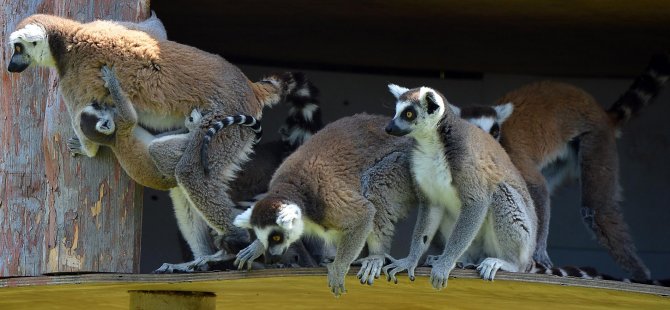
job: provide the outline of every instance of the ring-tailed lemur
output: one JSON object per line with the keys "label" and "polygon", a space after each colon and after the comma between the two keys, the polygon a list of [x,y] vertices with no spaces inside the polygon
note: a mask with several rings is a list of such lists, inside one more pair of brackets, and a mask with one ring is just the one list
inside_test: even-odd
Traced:
{"label": "ring-tailed lemur", "polygon": [[[112,68],[102,66],[101,75],[110,94],[112,106],[94,101],[80,113],[80,129],[87,138],[96,143],[110,147],[126,172],[135,180],[142,185],[158,189],[166,189],[178,186],[173,173],[174,167],[183,154],[183,150],[192,133],[200,128],[202,116],[201,111],[193,110],[185,122],[186,132],[182,130],[155,135],[137,125],[138,120],[136,111],[127,95],[123,90]],[[220,122],[226,125],[237,124],[250,127],[256,134],[256,140],[260,139],[262,132],[261,124],[252,117],[243,115],[227,116]],[[149,145],[158,139],[163,140],[172,140],[171,145],[176,147],[161,151],[160,156],[151,156],[148,151]],[[75,137],[69,139],[67,143],[72,155],[82,154],[79,140]],[[172,171],[164,171],[170,166]],[[218,122],[213,126],[221,126]]]}
{"label": "ring-tailed lemur", "polygon": [[[196,260],[182,264],[166,264],[158,271],[173,272],[204,271],[220,261],[229,258],[221,251],[211,255],[215,248],[221,249],[227,246],[226,242],[215,241],[210,234],[208,225],[190,207],[184,197],[183,191],[178,188],[174,179],[174,168],[182,154],[188,139],[192,138],[189,133],[168,133],[155,136],[137,125],[136,113],[128,97],[122,89],[113,71],[105,65],[102,70],[102,77],[110,93],[112,106],[93,103],[82,112],[80,124],[85,135],[94,142],[110,147],[121,163],[136,163],[130,167],[123,167],[137,180],[142,180],[144,185],[155,185],[160,181],[172,187],[171,195],[180,229],[193,251]],[[298,72],[300,83],[296,86],[302,95],[297,99],[292,97],[290,103],[293,108],[314,104],[318,101],[303,89],[312,89],[312,94],[316,94],[315,88]],[[186,126],[191,132],[200,128],[201,114],[195,109],[186,122]],[[285,146],[275,147],[276,154],[270,154],[268,148],[265,156],[255,157],[249,164],[263,165],[262,161],[268,159],[268,156],[282,156]],[[260,122],[244,124],[242,117],[230,117],[234,123],[242,123],[242,125],[256,125],[255,129],[260,132]],[[73,153],[80,150],[77,138],[73,138],[67,142]],[[149,147],[155,140],[161,141],[170,147]],[[302,262],[308,260],[303,250],[296,249]],[[152,150],[152,160],[146,152],[149,148]],[[310,108],[315,114],[319,109]],[[233,190],[237,182],[242,180],[234,180]],[[154,159],[156,167],[149,162]],[[320,119],[317,113],[315,120]],[[274,171],[264,171],[270,174]],[[193,241],[194,236],[197,241]]]}
{"label": "ring-tailed lemur", "polygon": [[372,284],[375,278],[379,276],[384,260],[384,254],[389,252],[395,224],[412,207],[419,203],[409,168],[409,153],[413,144],[410,138],[398,139],[385,134],[382,127],[389,121],[387,117],[360,114],[350,117],[345,117],[330,124],[320,131],[288,157],[276,171],[270,183],[267,195],[235,219],[235,225],[253,229],[258,239],[238,254],[237,264],[242,268],[264,253],[268,256],[280,255],[304,234],[318,236],[336,245],[337,249],[334,261],[328,265],[328,285],[336,296],[344,292],[344,278],[350,266],[367,242],[369,256],[361,259],[362,267],[358,275],[362,283]]}
{"label": "ring-tailed lemur", "polygon": [[[297,72],[292,74],[271,75],[275,79],[282,77],[285,85],[293,85],[294,91],[288,93],[284,98],[290,108],[285,123],[280,130],[281,134],[281,141],[271,141],[258,144],[254,146],[254,151],[230,185],[230,193],[231,199],[241,205],[254,203],[254,198],[262,197],[267,191],[271,177],[277,168],[288,155],[323,127],[318,98],[318,89],[301,73]],[[315,267],[326,258],[327,254],[318,254],[324,249],[318,240],[302,240],[308,251],[304,249],[302,244],[298,244],[283,256],[280,262],[284,265],[297,265],[305,267]],[[220,261],[230,258],[220,253],[196,258],[194,261],[178,264],[165,263],[155,272],[159,273],[201,271],[209,270],[214,265],[221,265]],[[193,215],[189,212],[181,212],[180,218],[190,219],[195,222],[194,227],[205,227],[198,224],[198,217]],[[215,247],[221,248],[220,242],[214,241]],[[202,236],[207,236],[207,232],[203,232]],[[177,198],[184,196],[178,193]],[[276,257],[266,260],[270,262]],[[228,268],[228,263],[223,265]]]}
{"label": "ring-tailed lemur", "polygon": [[539,223],[537,248],[534,255],[535,260],[547,267],[552,265],[546,250],[549,227],[551,193],[566,180],[579,178],[581,182],[582,214],[584,222],[619,265],[637,280],[647,280],[651,277],[648,269],[638,255],[619,206],[620,199],[619,168],[615,136],[624,124],[657,96],[670,75],[670,59],[668,53],[654,56],[644,73],[636,78],[628,90],[606,111],[587,92],[572,85],[547,81],[526,85],[503,96],[498,102],[513,102],[515,111],[509,116],[506,108],[509,104],[490,107],[462,107],[462,116],[493,135],[501,135],[500,142],[526,181],[536,207]]}
{"label": "ring-tailed lemur", "polygon": [[451,109],[447,107],[448,102],[439,92],[427,87],[408,89],[392,84],[388,87],[397,99],[395,116],[385,129],[387,133],[396,136],[409,135],[417,141],[412,157],[412,172],[418,185],[431,206],[420,209],[412,240],[409,257],[399,260],[392,259],[391,264],[383,268],[389,279],[401,270],[408,269],[411,277],[420,257],[426,250],[439,226],[447,241],[443,253],[433,264],[430,280],[434,288],[439,289],[446,287],[449,274],[459,259],[465,264],[476,264],[482,278],[492,280],[499,269],[515,272],[529,271],[533,267],[532,255],[535,245],[537,221],[532,202],[522,178],[503,149],[491,136],[463,120]]}
{"label": "ring-tailed lemur", "polygon": [[[157,131],[183,128],[184,120],[194,109],[212,112],[203,115],[202,126],[207,127],[223,115],[245,114],[260,119],[263,107],[277,104],[282,97],[294,90],[291,85],[268,83],[253,83],[236,67],[219,56],[189,46],[166,40],[158,40],[144,32],[133,30],[114,22],[101,20],[85,23],[50,15],[36,14],[21,21],[8,40],[15,49],[7,68],[12,72],[22,72],[30,66],[56,67],[59,78],[58,85],[73,122],[73,126],[84,152],[89,156],[94,156],[99,146],[84,136],[79,123],[81,112],[94,100],[100,102],[108,95],[100,76],[100,65],[105,64],[113,67],[124,90],[128,95],[137,113],[138,124],[144,128]],[[209,175],[204,174],[200,153],[206,129],[193,132],[174,171],[174,176],[185,200],[207,224],[221,234],[238,230],[232,223],[231,208],[234,204],[228,194],[229,184],[252,150],[254,133],[245,128],[233,127],[218,134],[210,145]],[[157,139],[151,145],[159,147],[161,140]]]}

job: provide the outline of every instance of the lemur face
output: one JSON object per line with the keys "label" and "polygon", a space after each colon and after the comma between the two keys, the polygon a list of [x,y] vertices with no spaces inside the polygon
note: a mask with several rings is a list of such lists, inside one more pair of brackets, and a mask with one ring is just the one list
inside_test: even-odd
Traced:
{"label": "lemur face", "polygon": [[114,111],[112,107],[103,106],[94,100],[90,105],[84,108],[79,115],[79,125],[82,132],[87,138],[97,143],[107,143],[112,139],[115,132]]}
{"label": "lemur face", "polygon": [[445,103],[442,97],[432,89],[425,87],[409,89],[392,84],[389,84],[389,90],[397,98],[395,115],[392,121],[385,127],[386,132],[392,135],[399,136],[421,132],[427,129],[434,129],[441,118],[445,110]]}
{"label": "lemur face", "polygon": [[9,42],[14,48],[13,54],[8,65],[8,72],[22,72],[32,64],[36,65],[51,66],[55,66],[55,62],[51,53],[48,43],[48,38],[44,28],[38,25],[29,24],[24,27],[16,31],[11,34]]}
{"label": "lemur face", "polygon": [[500,129],[504,121],[510,116],[513,111],[513,104],[511,102],[491,107],[489,106],[475,106],[465,107],[461,109],[461,117],[465,120],[492,135],[496,140],[500,140],[501,133]]}
{"label": "lemur face", "polygon": [[275,199],[262,199],[244,212],[236,217],[234,221],[234,225],[244,228],[253,229],[258,240],[262,243],[266,250],[265,255],[267,259],[276,260],[284,254],[292,243],[300,239],[304,230],[304,225],[301,214],[301,209],[295,204]]}

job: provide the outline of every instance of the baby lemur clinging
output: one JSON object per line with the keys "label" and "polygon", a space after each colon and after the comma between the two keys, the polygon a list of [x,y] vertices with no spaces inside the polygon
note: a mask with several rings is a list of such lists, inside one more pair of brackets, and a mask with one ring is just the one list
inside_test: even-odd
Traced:
{"label": "baby lemur clinging", "polygon": [[428,247],[438,227],[445,236],[446,242],[443,254],[432,263],[431,282],[434,288],[439,289],[446,287],[449,274],[459,259],[465,264],[477,264],[481,277],[492,280],[499,269],[515,272],[529,271],[533,266],[532,254],[535,247],[537,220],[533,204],[523,179],[501,146],[488,134],[462,119],[448,106],[448,102],[439,92],[427,87],[409,89],[394,85],[388,86],[397,99],[395,116],[385,129],[389,134],[397,136],[409,135],[417,141],[412,156],[412,171],[417,184],[431,206],[421,211],[414,231],[409,257],[394,261],[383,269],[390,279],[398,272],[408,268],[411,277],[420,257]]}
{"label": "baby lemur clinging", "polygon": [[[180,230],[193,252],[195,260],[184,264],[165,264],[156,272],[184,272],[208,270],[212,264],[217,264],[228,257],[221,252],[213,253],[218,249],[229,247],[228,243],[240,241],[228,238],[227,242],[213,242],[213,232],[193,209],[174,179],[174,169],[183,152],[187,142],[193,136],[188,132],[169,132],[156,137],[137,124],[136,113],[128,97],[121,87],[113,71],[105,65],[101,71],[103,80],[110,93],[112,106],[93,102],[82,111],[80,123],[82,132],[92,141],[110,147],[122,163],[134,163],[124,168],[129,174],[145,185],[155,185],[157,181],[165,182],[169,188]],[[249,198],[266,190],[269,177],[284,156],[309,138],[321,125],[320,114],[316,99],[317,89],[306,80],[301,73],[291,74],[300,93],[290,93],[286,99],[291,105],[283,136],[283,142],[265,144],[243,168],[243,173],[232,182],[231,197],[236,198],[242,197]],[[260,124],[255,122],[244,122],[245,117],[236,116],[223,118],[218,127],[223,128],[232,123],[249,126],[260,132]],[[186,121],[186,128],[191,131],[199,130],[201,118],[199,111],[194,110]],[[310,265],[308,254],[298,248],[299,263]],[[67,141],[74,154],[80,150],[77,138]],[[282,263],[294,263],[296,261],[287,257]],[[253,176],[254,172],[263,176]],[[153,169],[147,174],[146,169]],[[263,182],[265,176],[268,181]]]}

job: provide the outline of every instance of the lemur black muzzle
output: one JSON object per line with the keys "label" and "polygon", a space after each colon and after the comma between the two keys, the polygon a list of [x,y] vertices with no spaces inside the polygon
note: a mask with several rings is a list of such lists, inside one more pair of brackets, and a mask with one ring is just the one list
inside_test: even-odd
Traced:
{"label": "lemur black muzzle", "polygon": [[391,135],[398,136],[403,136],[409,133],[411,131],[404,129],[403,129],[397,126],[395,120],[392,120],[385,128],[386,133]]}

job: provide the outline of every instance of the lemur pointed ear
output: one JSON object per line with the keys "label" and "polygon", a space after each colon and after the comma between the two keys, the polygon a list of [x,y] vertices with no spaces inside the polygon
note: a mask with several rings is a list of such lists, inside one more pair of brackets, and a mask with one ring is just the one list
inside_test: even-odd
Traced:
{"label": "lemur pointed ear", "polygon": [[242,213],[235,217],[233,224],[238,227],[249,229],[253,228],[252,227],[250,220],[253,210],[253,205],[246,210]]}
{"label": "lemur pointed ear", "polygon": [[296,220],[300,219],[301,215],[301,210],[297,205],[293,204],[287,204],[282,206],[281,210],[279,211],[276,223],[283,228],[288,230],[292,229],[294,225]]}
{"label": "lemur pointed ear", "polygon": [[389,91],[397,98],[395,99],[399,99],[400,96],[409,90],[408,88],[402,87],[395,84],[388,84]]}
{"label": "lemur pointed ear", "polygon": [[[432,114],[445,104],[442,98],[442,96],[432,89],[427,87],[422,87],[420,93],[419,99],[426,107],[428,114]],[[460,108],[458,113],[460,116]]]}
{"label": "lemur pointed ear", "polygon": [[499,124],[501,124],[513,113],[514,107],[512,102],[508,102],[508,103],[497,105],[493,107],[496,112],[497,116],[496,119]]}

